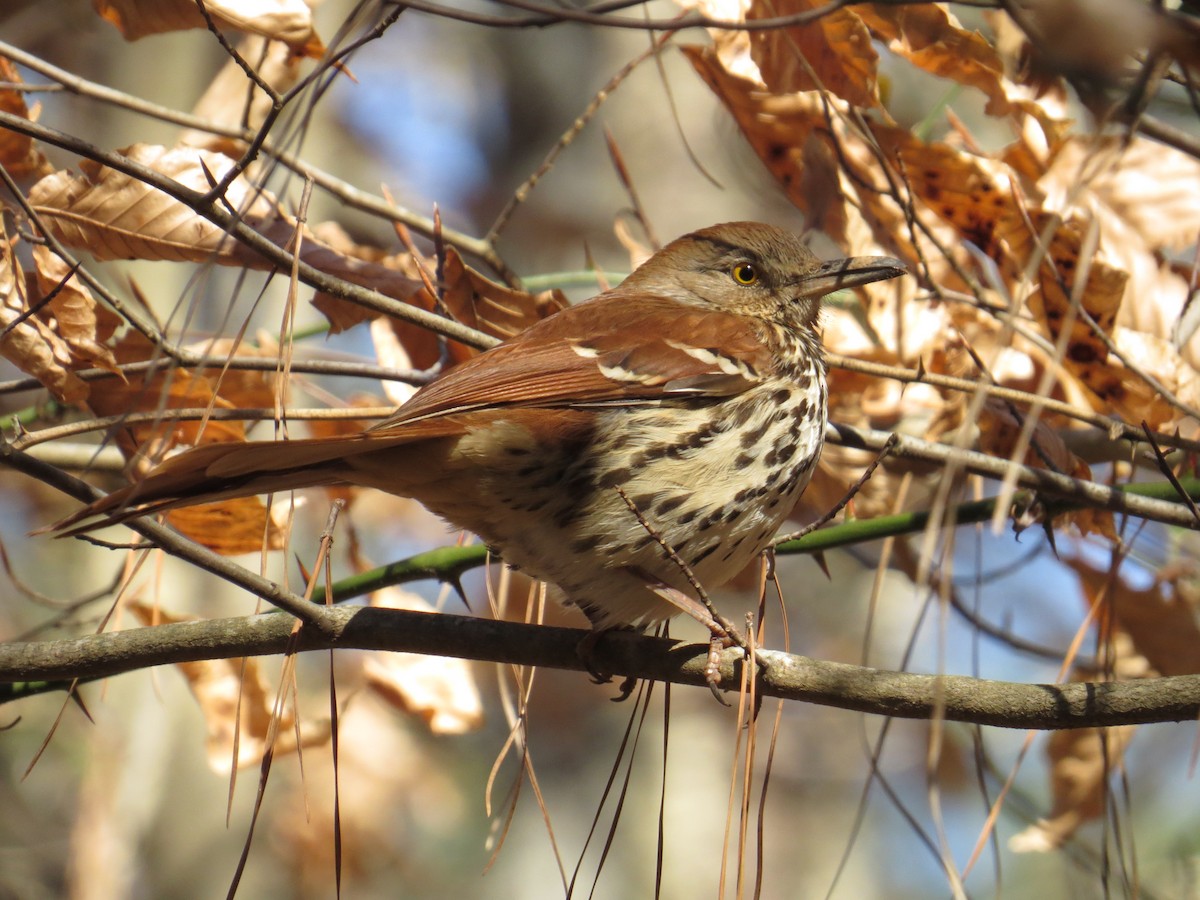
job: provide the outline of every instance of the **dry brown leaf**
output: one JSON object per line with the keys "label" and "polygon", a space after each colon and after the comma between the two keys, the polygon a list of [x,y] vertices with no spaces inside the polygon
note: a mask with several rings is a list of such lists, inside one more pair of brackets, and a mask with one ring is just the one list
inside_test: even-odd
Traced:
{"label": "dry brown leaf", "polygon": [[[213,124],[235,129],[258,129],[271,108],[272,98],[248,77],[242,65],[230,58],[224,65],[191,111],[193,115]],[[244,62],[252,66],[257,78],[281,94],[294,86],[301,73],[300,60],[285,44],[268,40],[256,35],[249,35],[238,44],[237,49]],[[239,156],[246,148],[246,143],[204,131],[188,129],[181,133],[178,144]]]}
{"label": "dry brown leaf", "polygon": [[[757,30],[750,33],[751,53],[765,85],[776,94],[826,90],[857,107],[873,107],[878,105],[876,86],[878,56],[871,44],[871,35],[855,12],[845,9],[835,9],[808,24],[780,29]],[[745,21],[793,15],[828,5],[821,0],[752,0],[744,16]]]}
{"label": "dry brown leaf", "polygon": [[991,43],[977,32],[964,29],[956,18],[942,6],[933,4],[898,6],[864,4],[855,8],[855,12],[877,37],[887,41],[891,51],[905,58],[922,70],[980,90],[988,99],[985,110],[990,115],[999,117],[1021,112],[1032,114],[1050,134],[1062,134],[1067,123],[1058,106],[1053,110],[1046,104],[1033,99],[1029,90],[1006,78],[1004,60]]}
{"label": "dry brown leaf", "polygon": [[[432,311],[434,305],[424,288],[419,269],[423,264],[430,273],[434,267],[428,259],[414,259],[409,253],[389,254],[380,248],[357,243],[337,223],[327,222],[314,227],[314,234],[319,242],[306,242],[303,257],[313,265],[354,283],[371,288],[388,296],[411,303],[427,311]],[[392,325],[416,368],[432,367],[440,358],[440,346],[437,336],[426,329],[400,320],[392,320]],[[376,320],[379,313],[319,291],[311,302],[330,322],[332,333],[338,333],[363,322]]]}
{"label": "dry brown leaf", "polygon": [[[1190,604],[1178,598],[1164,600],[1159,584],[1144,590],[1133,588],[1123,578],[1080,557],[1064,559],[1078,575],[1085,600],[1095,611],[1096,626],[1109,637],[1106,655],[1111,665],[1111,672],[1075,671],[1072,681],[1093,681],[1108,678],[1124,681],[1164,674],[1191,674],[1200,671],[1200,635]],[[1136,726],[1121,726],[1107,729],[1078,729],[1053,732],[1047,750],[1051,765],[1052,808],[1049,816],[1012,838],[1010,846],[1015,852],[1043,852],[1060,847],[1082,824],[1106,814],[1108,774],[1118,768]]]}
{"label": "dry brown leaf", "polygon": [[[90,407],[97,416],[112,416],[135,412],[149,412],[180,408],[235,407],[234,403],[216,396],[210,379],[180,368],[158,371],[151,375],[137,374],[125,381],[106,384],[105,390],[95,392],[89,400]],[[192,446],[198,443],[245,440],[245,426],[239,421],[209,421],[201,434],[201,423],[197,421],[172,422],[164,421],[133,424],[117,431],[117,442],[128,459],[138,456],[158,458],[178,445]],[[155,358],[154,348],[143,336],[130,331],[116,344],[115,355],[120,364],[144,361]]]}
{"label": "dry brown leaf", "polygon": [[[413,369],[412,357],[402,343],[391,321],[380,318],[370,322],[370,333],[378,364],[395,372],[409,371]],[[406,402],[417,391],[417,386],[389,379],[385,379],[380,383],[388,402],[395,406],[399,406]]]}
{"label": "dry brown leaf", "polygon": [[[483,721],[482,702],[469,664],[466,660],[413,653],[373,653],[364,659],[364,673],[368,687],[388,703],[406,714],[420,718],[434,734],[459,734],[478,729]],[[389,588],[371,594],[370,604],[375,607],[411,610],[434,613],[434,608],[416,594],[397,588]]]}
{"label": "dry brown leaf", "polygon": [[106,344],[112,337],[121,321],[114,313],[98,305],[88,289],[64,261],[43,244],[34,247],[32,252],[38,289],[42,298],[54,294],[47,304],[47,311],[53,318],[48,323],[67,344],[75,357],[88,364],[116,372],[116,363],[112,351]]}
{"label": "dry brown leaf", "polygon": [[[229,774],[232,766],[235,734],[238,740],[237,768],[255,765],[261,761],[271,720],[274,696],[258,658],[233,658],[180,663],[176,666],[184,677],[204,717],[207,729],[206,749],[209,767],[219,774]],[[134,600],[128,607],[144,626],[185,621],[195,621],[194,617],[172,615],[157,607]],[[291,707],[286,705],[279,721],[274,751],[277,756],[297,750],[295,722]],[[327,720],[300,723],[300,742],[304,747],[322,744],[328,740],[331,726]]]}
{"label": "dry brown leaf", "polygon": [[22,371],[36,378],[60,401],[73,405],[81,403],[88,397],[89,387],[71,371],[72,356],[68,344],[36,315],[27,315],[30,308],[25,276],[0,219],[0,336],[0,353]]}
{"label": "dry brown leaf", "polygon": [[272,518],[263,502],[258,497],[247,497],[175,509],[167,513],[167,520],[174,528],[192,540],[222,555],[229,556],[258,553],[265,549],[272,550],[284,549],[285,544],[283,533]]}
{"label": "dry brown leaf", "polygon": [[[1056,145],[1054,157],[1039,184],[1050,201],[1059,196],[1072,198],[1079,205],[1110,214],[1141,236],[1150,249],[1182,249],[1193,244],[1200,229],[1200,160],[1157,142],[1142,138],[1077,136]],[[1065,200],[1054,208],[1066,208]]]}
{"label": "dry brown leaf", "polygon": [[1125,750],[1135,731],[1135,726],[1119,726],[1107,729],[1085,728],[1055,731],[1049,736],[1047,752],[1051,767],[1051,787],[1053,802],[1050,815],[1012,837],[1008,846],[1015,852],[1047,852],[1058,848],[1084,824],[1105,815],[1109,794],[1107,786],[1108,773],[1119,766]]}
{"label": "dry brown leaf", "polygon": [[279,348],[270,335],[260,334],[259,344],[239,342],[229,338],[219,338],[186,345],[183,349],[216,361],[215,365],[191,369],[194,375],[208,380],[212,391],[231,407],[244,408],[271,408],[279,398],[286,404],[287,396],[278,397],[279,390],[286,387],[276,372],[245,368],[225,368],[224,361],[234,356],[278,359]]}
{"label": "dry brown leaf", "polygon": [[[15,179],[19,180],[32,177],[40,177],[52,171],[52,167],[35,145],[33,139],[10,129],[0,129],[0,165]],[[25,102],[25,95],[19,90],[8,88],[0,91],[0,111],[32,121],[36,121],[36,109],[32,114]],[[18,70],[8,58],[0,58],[0,81],[15,84],[23,83]]]}
{"label": "dry brown leaf", "polygon": [[1097,619],[1102,629],[1110,621],[1131,639],[1133,648],[1148,661],[1155,671],[1163,675],[1200,674],[1200,633],[1192,606],[1177,592],[1174,582],[1168,582],[1166,597],[1160,582],[1146,589],[1134,588],[1119,576],[1111,577],[1107,568],[1098,568],[1081,556],[1064,560],[1078,575],[1084,595],[1090,606],[1101,604]]}
{"label": "dry brown leaf", "polygon": [[[1025,417],[1019,414],[1009,403],[989,397],[980,412],[978,423],[980,432],[979,449],[992,455],[1004,458],[1011,458],[1025,424]],[[1070,451],[1058,433],[1043,419],[1039,419],[1034,427],[1030,445],[1018,463],[1090,480],[1090,471],[1085,463]]]}
{"label": "dry brown leaf", "polygon": [[1163,253],[1193,244],[1200,225],[1200,165],[1191,157],[1150,141],[1094,138],[1062,141],[1038,183],[1046,198],[1045,206],[1065,214],[1080,212],[1094,217],[1099,226],[1099,246],[1106,261],[1129,274],[1125,297],[1118,314],[1118,323],[1156,337],[1168,339],[1181,348],[1190,366],[1200,365],[1200,338],[1194,334],[1194,324],[1180,323],[1188,299],[1192,272],[1175,273]]}
{"label": "dry brown leaf", "polygon": [[[806,196],[800,189],[803,151],[814,130],[826,130],[827,124],[820,97],[814,92],[779,95],[767,91],[761,82],[726,69],[716,51],[709,47],[682,45],[680,49],[734,118],[740,130],[758,155],[784,187],[790,199],[802,210],[808,210]],[[841,108],[831,99],[834,110]]]}
{"label": "dry brown leaf", "polygon": [[[277,265],[241,244],[187,206],[143,182],[112,169],[87,161],[81,163],[82,176],[60,171],[38,182],[30,192],[30,201],[50,232],[70,246],[82,248],[98,259],[142,259],[212,263],[272,271]],[[306,232],[299,255],[307,263],[324,272],[402,300],[412,300],[423,285],[413,277],[409,257],[378,257],[336,249]],[[126,149],[125,156],[197,191],[209,190],[209,177],[220,179],[234,162],[220,153],[188,147],[169,149],[160,146],[139,144]],[[240,213],[244,222],[281,247],[292,243],[298,224],[280,209],[274,197],[240,177],[231,183],[225,197]],[[319,294],[314,302],[330,319],[336,331],[379,315],[356,305]],[[419,365],[431,365],[436,359],[436,340],[425,331],[408,325],[434,348]]]}
{"label": "dry brown leaf", "polygon": [[[443,269],[444,294],[442,299],[446,309],[454,319],[496,337],[507,338],[565,306],[566,301],[561,292],[547,291],[534,295],[492,281],[468,266],[454,247],[447,247]],[[436,309],[435,300],[418,279],[417,264],[409,254],[387,256],[382,250],[355,243],[336,226],[324,225],[315,229],[341,259],[361,261],[362,272],[350,271],[335,260],[305,257],[313,264],[349,280],[365,285],[429,311]],[[439,337],[426,329],[393,318],[389,322],[412,367],[427,368],[438,362],[441,356]],[[330,321],[335,332],[374,318],[378,315],[364,308],[319,293],[312,302]],[[451,361],[459,362],[475,354],[477,350],[453,341],[449,343]],[[432,260],[421,260],[431,274],[434,268]],[[376,273],[381,270],[388,272],[389,278],[380,278]]]}
{"label": "dry brown leaf", "polygon": [[450,314],[459,321],[500,339],[506,339],[524,330],[540,320],[559,311],[569,304],[561,291],[549,290],[536,294],[514,289],[491,280],[467,265],[454,247],[447,247],[444,267],[445,287],[443,301]]}
{"label": "dry brown leaf", "polygon": [[[313,27],[311,8],[301,0],[206,0],[205,7],[217,25],[258,35],[286,43],[295,54],[318,58],[324,48]],[[120,31],[123,37],[131,41],[150,35],[174,31],[208,27],[194,0],[92,0],[97,13]]]}
{"label": "dry brown leaf", "polygon": [[925,143],[906,129],[883,125],[872,125],[872,132],[887,157],[896,162],[914,192],[931,210],[956,229],[960,240],[969,240],[991,258],[1000,258],[1001,248],[997,246],[997,232],[1004,230],[1002,224],[1019,216],[1012,197],[1019,187],[1005,167],[987,159],[941,142]]}
{"label": "dry brown leaf", "polygon": [[[247,250],[220,229],[182,203],[142,181],[89,160],[80,162],[81,176],[62,170],[39,181],[30,191],[29,200],[51,233],[70,246],[85,249],[98,260],[133,259],[228,263],[267,269],[274,265]],[[234,162],[222,154],[191,148],[168,149],[159,145],[135,144],[120,152],[126,157],[199,192],[211,189],[209,178],[220,179]],[[242,177],[231,184],[225,197],[253,228],[274,229],[276,243],[286,242],[292,230],[271,194],[257,191]]]}
{"label": "dry brown leaf", "polygon": [[[1090,481],[1092,477],[1090,467],[1070,450],[1052,426],[1044,419],[1039,419],[1034,427],[1029,446],[1019,463],[1036,468],[1045,468],[1077,478]],[[985,403],[978,418],[980,450],[1002,459],[1011,459],[1025,424],[1024,416],[1019,416],[1011,405],[990,397]],[[1054,522],[1072,524],[1084,535],[1097,533],[1114,542],[1119,541],[1112,514],[1109,510],[1085,509],[1065,513],[1055,518]]]}

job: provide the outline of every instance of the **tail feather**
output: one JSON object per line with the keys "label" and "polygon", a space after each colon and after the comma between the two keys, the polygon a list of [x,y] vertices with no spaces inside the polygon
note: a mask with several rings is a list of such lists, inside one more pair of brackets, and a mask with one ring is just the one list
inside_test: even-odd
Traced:
{"label": "tail feather", "polygon": [[373,453],[413,441],[412,436],[395,434],[380,438],[363,435],[278,442],[217,443],[199,446],[164,461],[136,483],[106,495],[41,531],[53,532],[61,537],[79,534],[139,517],[185,506],[324,485],[355,483],[352,468],[346,461],[364,453]]}

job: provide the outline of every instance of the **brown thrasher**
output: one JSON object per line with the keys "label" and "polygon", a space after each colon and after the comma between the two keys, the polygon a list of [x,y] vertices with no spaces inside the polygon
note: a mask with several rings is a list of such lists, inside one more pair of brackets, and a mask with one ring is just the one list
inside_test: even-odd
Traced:
{"label": "brown thrasher", "polygon": [[826,372],[818,332],[819,300],[831,291],[899,276],[904,267],[891,258],[854,258],[822,263],[792,234],[766,224],[742,222],[714,226],[679,238],[652,256],[619,286],[588,302],[565,309],[442,375],[419,391],[387,420],[357,435],[319,439],[203,445],[168,459],[137,483],[107,496],[55,526],[68,529],[98,514],[103,520],[80,530],[184,505],[319,485],[352,484],[414,498],[447,521],[480,536],[510,563],[558,587],[597,627],[653,625],[697,604],[695,588],[662,544],[674,549],[702,586],[715,587],[728,581],[764,550],[809,481],[823,445],[827,414]]}

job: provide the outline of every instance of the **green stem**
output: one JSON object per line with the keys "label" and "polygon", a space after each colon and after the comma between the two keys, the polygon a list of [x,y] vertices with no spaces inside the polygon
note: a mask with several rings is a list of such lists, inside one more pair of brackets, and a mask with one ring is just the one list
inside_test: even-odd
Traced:
{"label": "green stem", "polygon": [[[455,585],[464,573],[485,563],[488,557],[487,549],[481,545],[438,548],[336,582],[333,586],[334,603],[338,603],[390,586],[428,578]],[[930,511],[919,511],[845,522],[822,529],[776,546],[776,552],[784,555],[817,553],[832,549],[900,535],[918,533],[926,528],[931,518]],[[948,510],[943,520],[960,525],[989,521],[995,513],[996,499],[991,498],[961,504]],[[1169,482],[1148,482],[1126,485],[1120,488],[1129,493],[1161,500],[1179,500],[1179,494]],[[1066,512],[1086,508],[1083,504],[1045,498],[1043,502],[1047,519]],[[1200,478],[1180,479],[1181,486],[1193,499],[1200,500]],[[1023,506],[1034,500],[1034,492],[1018,491],[1013,496],[1014,505]],[[318,588],[314,593],[314,601],[324,603],[324,589]]]}

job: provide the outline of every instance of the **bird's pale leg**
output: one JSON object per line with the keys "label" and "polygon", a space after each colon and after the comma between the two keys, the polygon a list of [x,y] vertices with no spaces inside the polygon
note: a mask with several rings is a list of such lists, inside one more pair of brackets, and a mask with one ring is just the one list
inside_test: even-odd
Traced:
{"label": "bird's pale leg", "polygon": [[685,613],[709,629],[710,635],[708,657],[705,668],[705,678],[715,698],[724,705],[729,705],[720,693],[720,657],[723,650],[731,646],[745,647],[745,640],[736,629],[710,606],[667,584],[655,581],[639,572],[647,587],[661,599]]}

